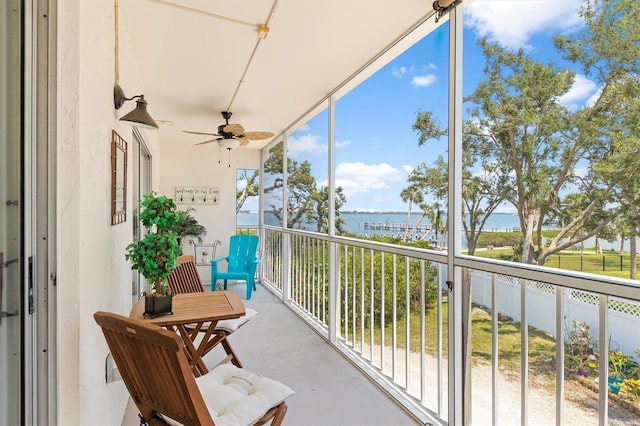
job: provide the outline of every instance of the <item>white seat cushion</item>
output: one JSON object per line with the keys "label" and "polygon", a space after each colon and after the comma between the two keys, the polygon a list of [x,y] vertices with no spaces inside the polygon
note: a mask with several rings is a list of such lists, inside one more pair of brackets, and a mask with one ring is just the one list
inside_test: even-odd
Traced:
{"label": "white seat cushion", "polygon": [[[236,319],[222,320],[216,323],[215,331],[227,332],[225,333],[230,334],[235,331],[242,325],[257,315],[257,311],[247,308],[244,315]],[[202,331],[206,331],[209,327],[209,323],[205,323],[201,328]],[[196,328],[194,324],[189,324],[185,326],[190,329]]]}
{"label": "white seat cushion", "polygon": [[203,376],[196,378],[196,382],[216,426],[251,425],[257,421],[270,409],[278,405],[290,396],[294,395],[294,391],[284,384],[230,364],[222,364]]}
{"label": "white seat cushion", "polygon": [[235,319],[223,320],[219,321],[216,325],[215,330],[218,331],[223,331],[228,333],[232,333],[236,330],[242,325],[257,315],[257,311],[249,308],[245,308],[245,315]]}

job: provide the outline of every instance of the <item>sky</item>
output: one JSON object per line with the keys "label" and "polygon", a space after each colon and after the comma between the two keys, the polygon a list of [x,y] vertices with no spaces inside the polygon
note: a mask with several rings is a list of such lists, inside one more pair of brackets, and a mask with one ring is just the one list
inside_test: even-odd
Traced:
{"label": "sky", "polygon": [[[408,205],[401,200],[399,193],[407,186],[406,177],[420,163],[431,164],[440,154],[446,158],[446,140],[432,141],[418,148],[418,135],[411,128],[419,111],[432,111],[442,126],[447,123],[448,28],[445,24],[389,63],[353,90],[336,102],[336,141],[335,168],[336,185],[342,187],[348,201],[341,210],[378,211],[407,211]],[[474,40],[482,36],[511,49],[522,49],[545,64],[550,61],[568,67],[550,43],[554,34],[570,32],[580,28],[581,22],[578,13],[582,0],[476,0],[464,8],[464,29],[463,92],[468,95],[482,78],[483,57]],[[327,113],[325,111],[308,122],[289,137],[289,157],[298,162],[307,160],[311,163],[314,176],[320,184],[327,185]],[[589,102],[598,92],[598,86],[578,71],[573,88],[558,101],[568,107],[574,109]]]}

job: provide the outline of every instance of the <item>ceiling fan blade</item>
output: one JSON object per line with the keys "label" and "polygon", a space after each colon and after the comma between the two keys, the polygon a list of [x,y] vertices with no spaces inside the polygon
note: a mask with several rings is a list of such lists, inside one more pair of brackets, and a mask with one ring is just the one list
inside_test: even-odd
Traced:
{"label": "ceiling fan blade", "polygon": [[266,139],[270,138],[274,136],[274,133],[262,131],[256,131],[254,132],[245,132],[244,135],[247,139],[254,140],[259,140]]}
{"label": "ceiling fan blade", "polygon": [[218,138],[209,140],[199,143],[195,144],[197,145],[200,145],[207,144],[219,141],[220,139],[221,138]]}
{"label": "ceiling fan blade", "polygon": [[215,133],[207,133],[201,132],[189,131],[185,131],[183,130],[184,133],[200,135],[215,136],[221,136]]}
{"label": "ceiling fan blade", "polygon": [[235,135],[241,135],[244,133],[244,129],[242,125],[233,123],[232,124],[228,124],[223,127],[223,131]]}
{"label": "ceiling fan blade", "polygon": [[240,146],[244,146],[248,144],[249,144],[249,139],[245,137],[237,137],[236,139],[240,142],[239,145]]}

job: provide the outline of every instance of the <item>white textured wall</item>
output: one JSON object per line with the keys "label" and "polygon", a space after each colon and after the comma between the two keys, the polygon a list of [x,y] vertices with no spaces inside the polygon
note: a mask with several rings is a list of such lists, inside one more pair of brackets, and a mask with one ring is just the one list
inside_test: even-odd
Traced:
{"label": "white textured wall", "polygon": [[[184,210],[191,206],[196,209],[194,216],[207,230],[207,235],[202,239],[206,242],[221,241],[224,245],[217,247],[216,257],[227,255],[229,237],[235,233],[236,220],[235,211],[236,181],[236,173],[238,169],[260,169],[260,150],[238,148],[231,151],[231,156],[226,150],[222,150],[221,161],[218,165],[218,148],[216,144],[210,144],[201,146],[191,145],[186,146],[163,142],[160,147],[162,159],[170,159],[166,163],[161,161],[160,186],[160,193],[175,199],[175,186],[204,187],[215,187],[220,189],[219,205],[188,204],[181,204],[179,200],[175,200],[180,210]],[[210,267],[200,267],[200,273],[203,281],[209,282]],[[185,253],[192,253],[192,248],[183,241]]]}
{"label": "white textured wall", "polygon": [[[57,335],[58,425],[120,425],[128,397],[123,382],[105,383],[105,360],[108,350],[102,334],[92,317],[94,311],[103,310],[128,315],[131,305],[131,271],[123,251],[132,238],[131,207],[134,203],[128,195],[128,221],[111,227],[110,208],[110,190],[111,180],[110,157],[111,130],[115,128],[128,142],[132,142],[131,127],[117,122],[118,116],[131,110],[136,104],[129,102],[117,113],[113,107],[114,65],[114,0],[61,0],[58,5],[57,70],[57,186],[56,193],[57,215]],[[120,49],[120,81],[127,95],[144,90],[126,39],[126,32],[121,26]],[[150,131],[148,140],[152,147],[157,146],[156,136]],[[128,181],[131,185],[131,165],[129,161]]]}
{"label": "white textured wall", "polygon": [[[132,210],[135,202],[128,193],[128,221],[112,227],[110,223],[110,146],[111,130],[115,129],[127,142],[132,142],[132,128],[117,121],[118,117],[135,107],[133,102],[126,103],[120,111],[115,111],[112,101],[115,80],[114,29],[114,0],[61,0],[58,7],[57,66],[57,184],[56,193],[57,215],[57,318],[56,333],[58,425],[115,425],[121,423],[128,395],[122,382],[105,383],[105,360],[108,350],[102,334],[92,317],[94,311],[103,310],[128,315],[131,305],[131,269],[124,257],[125,248],[132,238]],[[196,217],[208,230],[207,241],[221,240],[225,244],[217,250],[219,255],[226,253],[229,236],[235,232],[235,174],[237,168],[259,168],[259,151],[238,148],[231,153],[231,169],[226,154],[219,165],[217,147],[174,146],[170,141],[159,145],[156,132],[142,130],[153,157],[153,187],[159,192],[173,197],[176,186],[213,186],[221,189],[221,202],[215,206],[196,206]],[[128,96],[144,92],[143,78],[137,71],[134,55],[129,46],[126,28],[120,19],[119,55],[120,59],[120,84]],[[131,161],[127,180],[131,184]],[[171,159],[170,163],[163,164],[162,157]],[[152,111],[152,94],[147,95]]]}

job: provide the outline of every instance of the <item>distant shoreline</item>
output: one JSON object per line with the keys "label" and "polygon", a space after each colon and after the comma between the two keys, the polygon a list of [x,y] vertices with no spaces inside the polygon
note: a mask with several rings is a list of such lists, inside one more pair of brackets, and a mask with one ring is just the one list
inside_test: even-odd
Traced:
{"label": "distant shoreline", "polygon": [[[341,211],[340,214],[368,214],[391,215],[407,215],[408,212],[404,211],[373,211],[355,210],[350,211]],[[240,210],[237,214],[256,214],[259,212],[255,210]],[[491,214],[495,215],[503,215],[512,216],[516,215],[515,213],[501,212],[493,213]],[[413,211],[415,212],[411,212],[411,215],[419,215],[422,213]]]}

